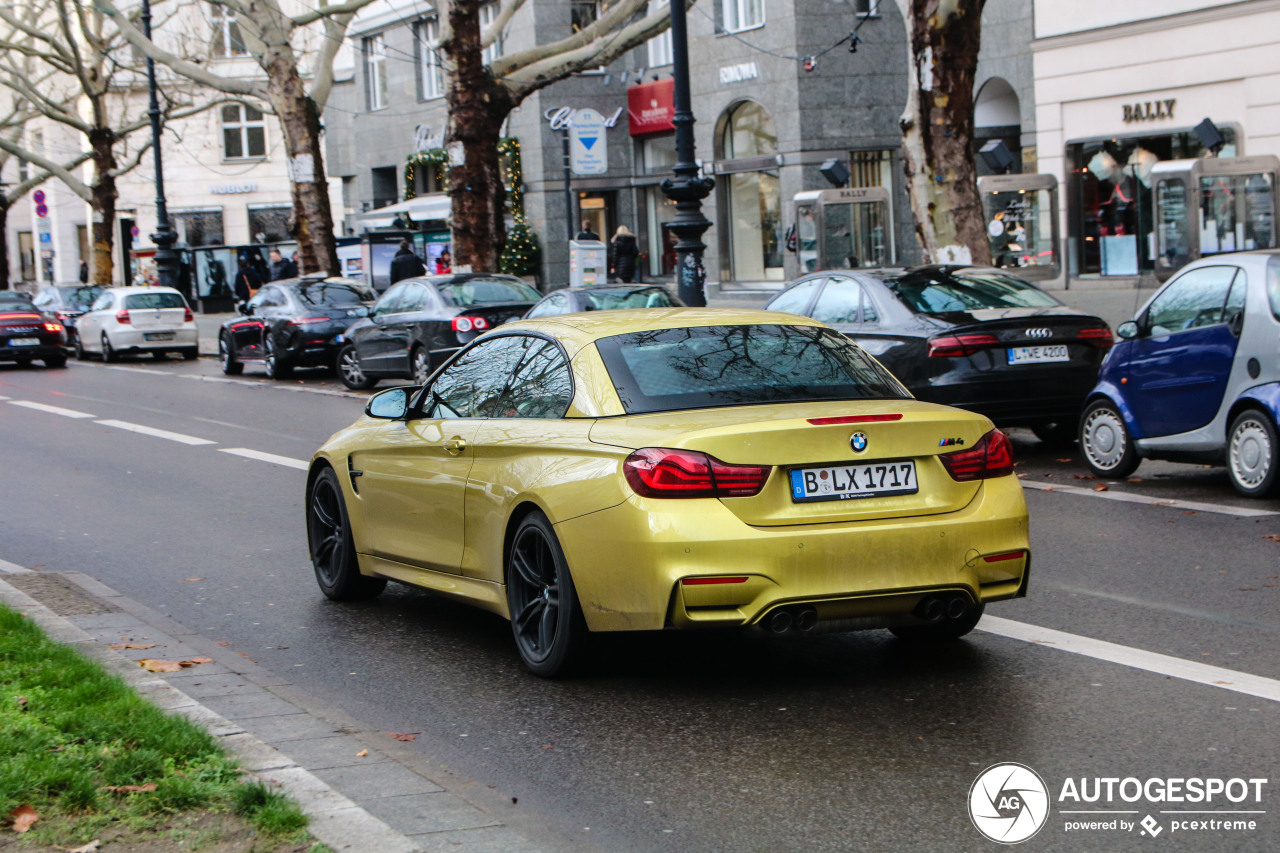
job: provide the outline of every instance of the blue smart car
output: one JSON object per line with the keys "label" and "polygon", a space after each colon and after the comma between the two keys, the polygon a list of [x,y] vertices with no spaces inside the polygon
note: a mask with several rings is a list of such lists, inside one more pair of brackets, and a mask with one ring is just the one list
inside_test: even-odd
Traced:
{"label": "blue smart car", "polygon": [[1149,300],[1134,320],[1116,329],[1120,340],[1104,360],[1096,386],[1087,398],[1078,432],[1085,462],[1099,477],[1122,478],[1132,473],[1143,458],[1225,465],[1234,487],[1243,495],[1260,498],[1272,492],[1280,475],[1280,441],[1276,425],[1280,420],[1280,251],[1253,251],[1206,257],[1187,266]]}

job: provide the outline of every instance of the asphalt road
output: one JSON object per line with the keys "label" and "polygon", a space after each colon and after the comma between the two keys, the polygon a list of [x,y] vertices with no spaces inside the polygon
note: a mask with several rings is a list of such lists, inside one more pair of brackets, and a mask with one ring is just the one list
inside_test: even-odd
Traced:
{"label": "asphalt road", "polygon": [[[590,672],[577,680],[547,683],[522,672],[503,620],[395,584],[372,604],[337,605],[319,595],[307,561],[302,501],[305,461],[320,441],[358,416],[362,397],[319,375],[271,384],[252,366],[237,380],[224,379],[213,361],[156,363],[145,359],[119,366],[74,363],[66,370],[0,368],[0,430],[5,488],[0,495],[0,558],[29,567],[84,572],[252,658],[381,730],[420,733],[414,746],[456,772],[482,780],[561,833],[611,851],[986,850],[997,846],[978,835],[966,807],[975,776],[994,763],[1021,762],[1037,771],[1049,788],[1050,816],[1027,850],[1280,850],[1276,773],[1280,760],[1280,540],[1280,501],[1247,502],[1233,493],[1221,469],[1146,463],[1124,484],[1088,480],[1075,452],[1049,449],[1019,431],[1013,434],[1032,516],[1034,560],[1030,598],[991,606],[979,632],[947,648],[921,651],[895,641],[887,632],[777,640],[732,634],[597,637]],[[1267,779],[1259,801],[1071,803],[1058,797],[1068,777]],[[1139,821],[1149,815],[1160,822],[1158,838],[1118,829],[1065,830],[1069,820]],[[1255,820],[1252,831],[1174,829],[1171,820]],[[1243,815],[1162,814],[1224,809],[1262,813]]]}

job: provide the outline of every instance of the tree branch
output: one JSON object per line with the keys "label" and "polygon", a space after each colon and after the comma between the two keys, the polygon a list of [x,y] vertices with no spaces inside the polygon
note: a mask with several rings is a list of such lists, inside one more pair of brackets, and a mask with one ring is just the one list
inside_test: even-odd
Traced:
{"label": "tree branch", "polygon": [[375,0],[349,0],[347,2],[332,6],[323,6],[319,9],[296,16],[288,18],[294,28],[308,25],[323,18],[348,14],[352,14],[371,4]]}
{"label": "tree branch", "polygon": [[[50,179],[54,175],[45,169],[31,175],[28,179],[10,187],[4,195],[4,202],[6,206],[12,205],[22,198],[26,193]],[[76,168],[89,160],[92,156],[90,152],[83,152],[72,160],[62,164],[64,169],[70,170]]]}
{"label": "tree branch", "polygon": [[482,35],[481,42],[482,49],[490,47],[496,42],[517,11],[524,5],[525,0],[509,0],[500,10],[497,17]]}
{"label": "tree branch", "polygon": [[[491,64],[491,69],[495,77],[504,78],[550,58],[576,54],[599,40],[604,40],[616,36],[616,32],[625,26],[647,4],[648,0],[620,0],[589,26],[572,35],[559,40],[500,57]],[[665,18],[669,21],[669,12],[648,16],[654,19]]]}
{"label": "tree branch", "polygon": [[[87,203],[92,203],[93,195],[91,188],[72,174],[70,169],[54,162],[41,155],[23,148],[0,136],[0,150],[4,150],[43,169],[64,183],[70,190]],[[92,155],[86,154],[76,164],[82,163]]]}

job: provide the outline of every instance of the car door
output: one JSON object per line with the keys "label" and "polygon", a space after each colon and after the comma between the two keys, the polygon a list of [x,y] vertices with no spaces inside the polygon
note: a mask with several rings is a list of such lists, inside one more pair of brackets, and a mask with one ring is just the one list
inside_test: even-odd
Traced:
{"label": "car door", "polygon": [[461,568],[464,537],[464,492],[475,455],[472,445],[483,418],[490,416],[524,353],[523,342],[513,335],[487,339],[463,353],[444,369],[424,393],[419,417],[387,423],[379,441],[351,454],[350,467],[361,472],[357,488],[363,507],[366,550],[373,555],[410,566],[457,574]]}
{"label": "car door", "polygon": [[103,294],[97,298],[89,311],[77,319],[77,332],[84,348],[96,352],[100,351],[100,335],[103,325],[103,320],[115,307],[115,294],[109,292]]}
{"label": "car door", "polygon": [[370,374],[385,374],[393,371],[396,354],[393,350],[395,345],[391,332],[395,326],[405,298],[408,282],[400,282],[387,289],[378,299],[373,308],[368,324],[352,330],[350,336],[363,369]]}
{"label": "car door", "polygon": [[1237,266],[1223,264],[1189,270],[1168,284],[1152,301],[1140,320],[1141,337],[1131,342],[1124,374],[1124,393],[1144,437],[1178,434],[1199,428],[1212,421],[1221,405],[1238,343],[1238,329],[1232,329],[1231,317],[1243,311],[1246,276]]}
{"label": "car door", "polygon": [[283,303],[284,297],[278,287],[268,286],[263,288],[248,301],[244,319],[236,321],[230,327],[237,355],[243,358],[263,358],[264,329],[272,311],[277,309]]}
{"label": "car door", "polygon": [[433,347],[435,326],[440,322],[442,315],[442,306],[433,288],[420,281],[406,281],[403,299],[395,318],[386,331],[394,357],[387,360],[386,365],[400,375],[412,377],[411,355],[416,344],[422,344],[430,351]]}

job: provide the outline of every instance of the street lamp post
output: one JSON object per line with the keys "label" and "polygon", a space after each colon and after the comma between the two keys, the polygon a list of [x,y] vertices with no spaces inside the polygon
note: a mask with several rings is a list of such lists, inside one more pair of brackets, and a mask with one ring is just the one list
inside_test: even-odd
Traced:
{"label": "street lamp post", "polygon": [[[164,188],[161,143],[161,114],[158,103],[154,61],[149,55],[146,60],[149,92],[149,113],[151,129],[156,193],[157,227],[151,238],[156,247],[155,262],[159,285],[177,288],[179,276],[179,258],[173,247],[178,237],[172,230],[168,215]],[[141,0],[141,17],[144,35],[151,41],[151,21],[150,0]]]}
{"label": "street lamp post", "polygon": [[706,306],[705,286],[706,273],[703,261],[704,246],[701,235],[713,224],[702,214],[701,202],[713,190],[714,180],[700,176],[696,160],[689,76],[688,47],[685,3],[681,0],[670,0],[673,61],[675,142],[677,161],[673,168],[674,176],[663,181],[661,187],[664,194],[676,204],[677,214],[670,227],[677,239],[675,249],[677,254],[676,275],[678,295],[686,305]]}

